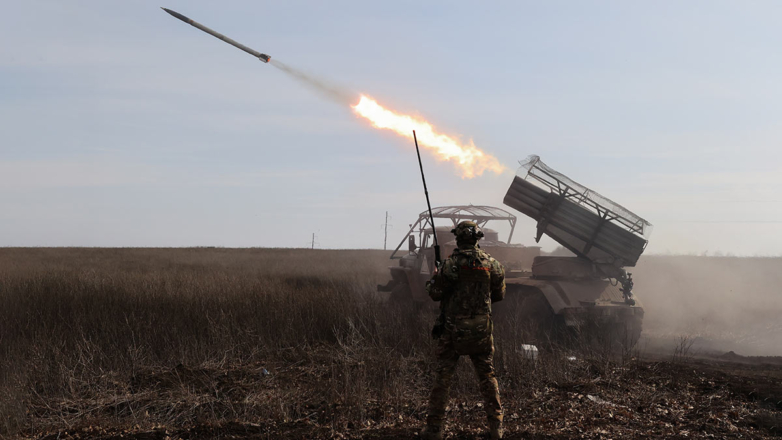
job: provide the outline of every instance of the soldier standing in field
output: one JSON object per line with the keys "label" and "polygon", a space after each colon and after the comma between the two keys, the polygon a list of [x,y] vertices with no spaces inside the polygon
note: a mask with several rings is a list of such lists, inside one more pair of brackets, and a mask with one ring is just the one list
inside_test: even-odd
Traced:
{"label": "soldier standing in field", "polygon": [[505,293],[504,268],[500,263],[478,247],[478,241],[484,234],[475,222],[462,221],[451,231],[456,237],[458,247],[435,274],[427,286],[428,295],[435,301],[440,301],[441,314],[432,331],[433,337],[437,339],[437,376],[430,395],[426,428],[420,433],[423,439],[443,439],[442,428],[452,379],[458,361],[461,355],[469,356],[477,373],[480,389],[484,399],[492,439],[501,439],[503,435],[502,421],[503,416],[493,362],[494,347],[492,333],[491,302],[503,300]]}

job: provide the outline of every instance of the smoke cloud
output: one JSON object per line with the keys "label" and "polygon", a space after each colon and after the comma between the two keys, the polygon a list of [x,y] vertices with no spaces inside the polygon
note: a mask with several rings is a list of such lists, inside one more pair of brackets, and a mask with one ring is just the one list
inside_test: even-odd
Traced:
{"label": "smoke cloud", "polygon": [[340,104],[352,105],[358,101],[358,94],[350,90],[322,79],[318,78],[311,74],[301,71],[273,58],[270,61],[271,64],[303,85],[325,98]]}
{"label": "smoke cloud", "polygon": [[782,297],[779,293],[782,283],[781,258],[706,257],[692,256],[658,256],[643,256],[635,268],[627,268],[633,273],[636,283],[634,289],[645,310],[643,332],[650,344],[650,349],[663,348],[669,351],[680,337],[687,336],[694,344],[693,349],[704,352],[732,350],[743,355],[782,355]]}

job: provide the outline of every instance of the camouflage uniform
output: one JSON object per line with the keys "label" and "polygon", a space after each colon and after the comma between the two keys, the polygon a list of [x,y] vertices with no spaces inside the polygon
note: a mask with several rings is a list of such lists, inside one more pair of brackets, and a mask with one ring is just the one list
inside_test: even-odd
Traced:
{"label": "camouflage uniform", "polygon": [[478,376],[481,393],[485,400],[485,407],[490,423],[501,424],[503,416],[493,364],[494,347],[492,333],[491,302],[503,300],[505,293],[504,268],[500,263],[478,247],[477,242],[483,234],[474,222],[462,222],[452,231],[456,234],[458,247],[449,258],[444,261],[440,270],[427,285],[427,292],[434,301],[440,301],[441,316],[438,320],[441,330],[437,343],[437,376],[430,396],[427,421],[428,426],[438,430],[442,425],[448,400],[451,381],[460,355],[469,355]]}

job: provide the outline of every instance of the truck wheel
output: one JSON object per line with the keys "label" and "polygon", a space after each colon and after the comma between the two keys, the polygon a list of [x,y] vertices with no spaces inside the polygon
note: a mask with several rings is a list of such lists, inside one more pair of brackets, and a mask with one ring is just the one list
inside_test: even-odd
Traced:
{"label": "truck wheel", "polygon": [[406,283],[398,283],[392,290],[389,299],[391,302],[401,304],[412,304],[412,293],[409,287]]}
{"label": "truck wheel", "polygon": [[555,317],[548,302],[542,292],[541,293],[529,296],[524,300],[521,306],[520,317],[526,323],[529,334],[533,336],[536,345],[543,349],[550,348],[554,342],[558,342],[558,330],[555,324]]}
{"label": "truck wheel", "polygon": [[624,352],[630,351],[636,344],[640,338],[642,327],[642,319],[637,316],[632,316],[625,321],[620,327],[620,331],[619,335],[622,346]]}
{"label": "truck wheel", "polygon": [[594,350],[615,355],[627,354],[635,345],[640,337],[641,329],[641,318],[635,316],[625,317],[617,322],[605,322],[596,317],[592,316],[587,319],[579,329],[577,338],[579,345],[589,347]]}
{"label": "truck wheel", "polygon": [[500,338],[517,346],[521,344],[533,344],[543,348],[550,345],[555,336],[555,318],[551,309],[542,293],[536,289],[529,289],[522,292],[509,289],[505,299],[497,304],[493,315],[495,319],[496,328]]}

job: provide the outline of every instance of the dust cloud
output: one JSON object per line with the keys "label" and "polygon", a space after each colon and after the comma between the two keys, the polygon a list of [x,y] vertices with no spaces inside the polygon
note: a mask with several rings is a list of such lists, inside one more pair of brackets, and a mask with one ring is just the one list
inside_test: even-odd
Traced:
{"label": "dust cloud", "polygon": [[304,72],[275,59],[271,59],[270,63],[277,68],[308,88],[323,97],[339,104],[352,105],[358,101],[358,94],[338,85],[334,84],[310,74]]}
{"label": "dust cloud", "polygon": [[691,351],[706,353],[733,351],[741,355],[762,356],[782,356],[782,346],[782,258],[754,258],[687,256],[652,256],[643,256],[635,268],[628,268],[635,278],[635,291],[645,310],[641,350],[645,341],[649,350],[671,350],[684,335],[693,343]]}

